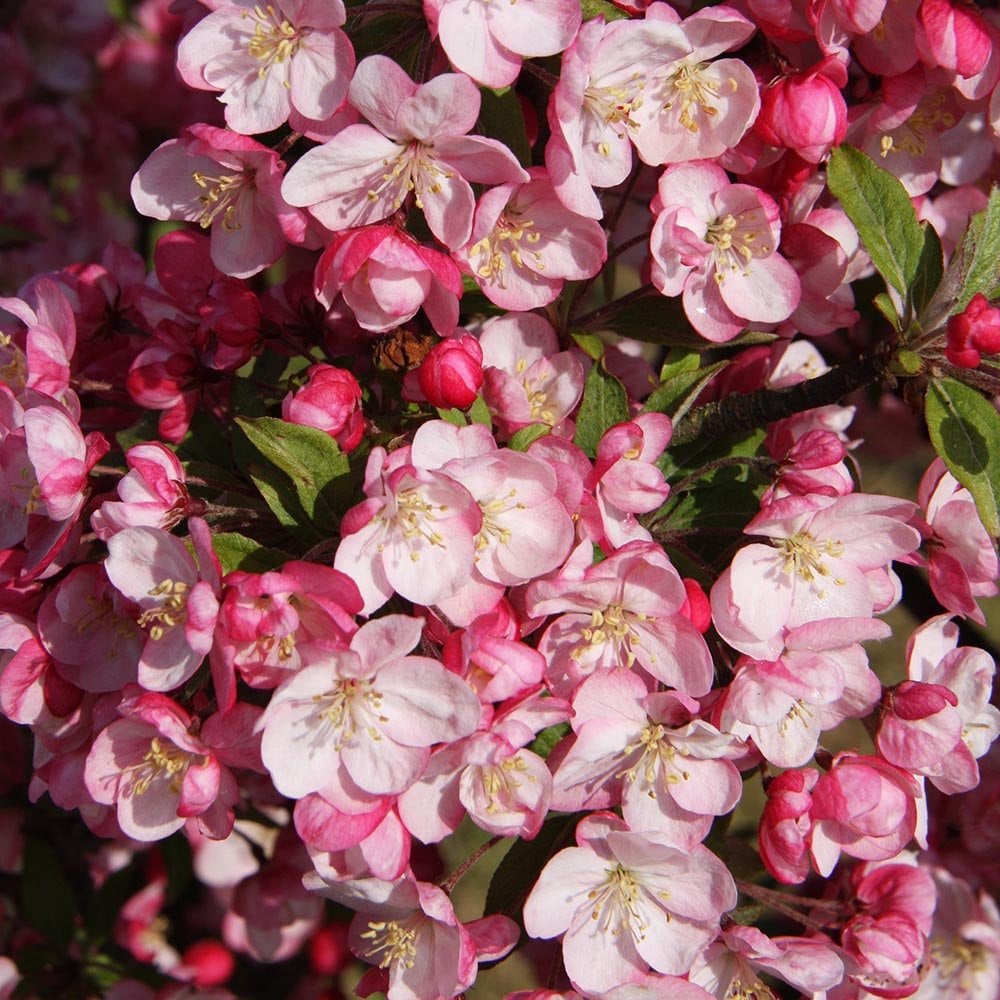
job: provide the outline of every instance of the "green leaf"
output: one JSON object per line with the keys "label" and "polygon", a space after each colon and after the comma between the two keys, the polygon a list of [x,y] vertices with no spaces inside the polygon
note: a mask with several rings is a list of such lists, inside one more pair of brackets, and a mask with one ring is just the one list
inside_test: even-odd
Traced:
{"label": "green leaf", "polygon": [[271,417],[249,419],[237,417],[235,422],[260,454],[290,479],[296,498],[312,524],[321,531],[335,531],[340,516],[354,501],[349,462],[333,438],[322,430],[290,423]]}
{"label": "green leaf", "polygon": [[602,436],[611,426],[629,419],[630,415],[626,390],[620,380],[606,370],[602,362],[595,362],[587,375],[582,402],[576,419],[576,433],[573,442],[591,458],[595,457],[598,444]]}
{"label": "green leaf", "polygon": [[480,108],[478,133],[503,142],[514,154],[523,168],[531,165],[531,147],[528,140],[523,111],[517,94],[511,87],[500,91],[487,88],[481,88],[482,99]]}
{"label": "green leaf", "polygon": [[62,949],[67,948],[72,937],[77,904],[72,888],[56,852],[50,843],[36,837],[29,837],[25,843],[21,881],[21,905],[26,922],[54,945]]}
{"label": "green leaf", "polygon": [[247,468],[247,473],[279,523],[285,527],[293,529],[302,528],[319,538],[319,533],[313,529],[305,512],[299,503],[293,486],[290,480],[278,470],[270,466],[263,466],[257,463],[251,463]]}
{"label": "green leaf", "polygon": [[555,747],[571,729],[569,723],[560,723],[543,729],[529,745],[529,749],[541,758],[546,759]]}
{"label": "green leaf", "polygon": [[235,570],[259,573],[263,573],[281,566],[290,559],[288,555],[277,550],[267,548],[248,537],[236,532],[213,532],[211,539],[213,548],[220,561],[224,575]]}
{"label": "green leaf", "polygon": [[925,415],[933,447],[953,475],[972,495],[980,518],[988,533],[994,538],[1000,537],[1000,414],[980,392],[955,380],[943,378],[932,378],[929,383],[925,409]]}
{"label": "green leaf", "polygon": [[967,229],[951,257],[944,275],[933,297],[920,318],[922,328],[929,332],[942,327],[950,316],[963,310],[974,295],[980,293],[991,299],[1000,297],[1000,270],[997,263],[1000,258],[1000,188],[993,187],[986,208],[973,216]]}
{"label": "green leaf", "polygon": [[901,331],[902,327],[902,323],[895,303],[890,295],[884,291],[874,296],[873,303],[878,310],[889,322],[895,330]]}
{"label": "green leaf", "polygon": [[605,351],[605,344],[603,340],[596,335],[582,331],[571,331],[571,335],[576,344],[594,361],[599,361],[604,357]]}
{"label": "green leaf", "polygon": [[665,413],[674,420],[680,420],[688,411],[704,388],[719,371],[728,366],[729,361],[721,361],[702,368],[676,371],[660,384],[647,399],[643,407],[643,412],[654,412]]}
{"label": "green leaf", "polygon": [[693,328],[685,315],[680,297],[669,298],[657,293],[619,303],[611,303],[602,313],[600,321],[595,323],[595,328],[612,332],[631,339],[677,347],[707,349],[707,343]]}
{"label": "green leaf", "polygon": [[467,426],[467,420],[465,414],[460,410],[456,408],[450,408],[446,409],[440,408],[435,408],[439,418],[455,426],[460,427]]}
{"label": "green leaf", "polygon": [[927,222],[921,222],[920,226],[923,236],[923,242],[916,277],[911,289],[910,298],[913,310],[919,315],[931,300],[943,276],[944,270],[944,258],[940,239],[935,229]]}
{"label": "green leaf", "polygon": [[551,431],[550,425],[543,423],[537,423],[521,428],[512,435],[509,444],[509,449],[517,451],[526,451],[534,441],[548,435]]}
{"label": "green leaf", "polygon": [[924,246],[924,237],[908,194],[898,179],[880,167],[863,152],[848,145],[842,145],[832,151],[828,168],[828,185],[857,229],[874,265],[886,282],[905,297],[916,280]]}
{"label": "green leaf", "polygon": [[482,396],[479,394],[469,410],[469,417],[472,423],[481,424],[488,427],[492,427],[492,418],[489,409]]}
{"label": "green leaf", "polygon": [[572,833],[576,825],[585,813],[558,814],[545,821],[533,840],[516,839],[494,872],[486,896],[484,912],[490,914],[501,914],[517,919],[523,902],[545,864],[559,850],[572,844]]}
{"label": "green leaf", "polygon": [[606,22],[627,18],[629,15],[624,11],[607,0],[581,0],[581,7],[584,21],[591,20],[598,17],[603,17]]}

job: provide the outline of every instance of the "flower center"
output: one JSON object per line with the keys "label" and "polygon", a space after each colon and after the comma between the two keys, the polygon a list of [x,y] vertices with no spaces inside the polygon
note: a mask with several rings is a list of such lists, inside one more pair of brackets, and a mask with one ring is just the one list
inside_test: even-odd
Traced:
{"label": "flower center", "polygon": [[[431,545],[445,547],[444,537],[432,527],[436,519],[435,512],[445,510],[444,506],[436,506],[425,499],[414,489],[404,489],[395,495],[395,513],[381,515],[383,520],[390,521],[402,534],[405,539],[422,538]],[[420,553],[416,551],[410,551],[410,559],[415,562],[419,561]]]}
{"label": "flower center", "polygon": [[[504,808],[503,801],[516,800],[516,792],[523,784],[519,778],[527,770],[523,761],[520,757],[511,757],[506,759],[499,765],[484,765],[482,769],[482,784],[485,795],[491,801],[485,810],[489,814],[495,814]],[[528,775],[527,780],[531,783],[535,782],[534,775]]]}
{"label": "flower center", "polygon": [[985,948],[980,943],[968,940],[956,935],[949,939],[934,938],[931,942],[931,953],[940,987],[948,987],[949,994],[960,995],[974,990],[981,973],[988,972],[989,964]]}
{"label": "flower center", "polygon": [[424,197],[442,192],[442,180],[451,180],[455,174],[445,169],[431,156],[427,155],[425,144],[413,141],[391,161],[385,160],[382,165],[389,169],[382,174],[377,183],[367,190],[365,196],[368,202],[387,200],[392,206],[392,212],[399,209],[408,193],[414,192],[416,206],[422,210]]}
{"label": "flower center", "polygon": [[498,542],[505,545],[509,544],[511,537],[511,530],[503,525],[499,519],[503,514],[512,509],[524,510],[526,505],[513,499],[517,496],[517,490],[513,488],[505,496],[487,501],[479,501],[479,505],[482,512],[482,526],[476,540],[476,547],[478,551],[489,546],[492,541]]}
{"label": "flower center", "polygon": [[[248,54],[262,63],[258,73],[263,79],[272,65],[282,63],[294,56],[300,46],[301,34],[289,21],[283,19],[279,21],[279,16],[271,4],[263,8],[256,4],[252,10],[244,11],[243,16],[257,22],[254,27],[254,34],[247,46]],[[285,87],[291,86],[286,79]]]}
{"label": "flower center", "polygon": [[525,267],[524,254],[531,258],[530,268],[537,272],[544,271],[546,266],[542,255],[529,247],[539,242],[541,234],[534,229],[534,221],[522,218],[518,209],[509,206],[500,216],[491,233],[472,246],[469,251],[470,257],[477,256],[482,260],[475,268],[478,276],[506,288],[504,274],[509,262],[521,270]]}
{"label": "flower center", "polygon": [[241,229],[241,224],[236,218],[242,193],[253,185],[253,173],[246,171],[230,175],[211,176],[201,171],[195,171],[192,175],[193,180],[205,193],[198,196],[198,202],[204,207],[197,220],[202,229],[208,229],[218,218],[226,231],[232,232]]}
{"label": "flower center", "polygon": [[771,246],[757,242],[761,231],[755,227],[753,216],[742,215],[738,218],[730,213],[708,225],[705,240],[714,246],[715,269],[713,278],[721,285],[725,278],[726,271],[741,272],[745,275],[750,275],[750,264],[755,256],[767,256],[771,251]]}
{"label": "flower center", "polygon": [[375,723],[386,723],[390,719],[381,713],[383,694],[372,687],[372,680],[353,679],[340,682],[333,690],[312,696],[312,700],[318,707],[313,716],[321,723],[320,738],[333,739],[338,752],[353,742],[359,731],[365,733],[373,741],[378,742],[383,738]]}
{"label": "flower center", "polygon": [[182,781],[195,756],[179,748],[170,741],[155,737],[150,741],[150,748],[143,757],[143,763],[135,766],[135,770],[138,776],[134,778],[132,785],[132,793],[137,796],[146,794],[153,782],[161,778],[165,778],[171,791],[180,795]]}
{"label": "flower center", "polygon": [[147,593],[151,596],[164,598],[159,606],[143,611],[137,620],[137,624],[148,631],[151,639],[158,640],[170,629],[185,622],[187,617],[186,606],[190,590],[187,582],[165,579]]}
{"label": "flower center", "polygon": [[23,389],[27,380],[27,363],[25,355],[9,336],[0,332],[0,381],[16,392]]}
{"label": "flower center", "polygon": [[[630,116],[642,106],[643,100],[641,93],[646,81],[640,73],[634,72],[626,83],[613,86],[589,86],[584,93],[584,109],[605,126],[610,126],[617,135],[624,138],[631,132],[636,132],[641,125]],[[602,139],[598,144],[598,151],[605,156],[609,156],[611,151],[606,139]]]}
{"label": "flower center", "polygon": [[[718,98],[720,84],[703,73],[709,64],[703,63],[685,63],[664,81],[663,90],[663,110],[668,113],[677,109],[677,119],[681,126],[693,134],[697,134],[701,129],[695,116],[701,115],[711,119],[719,113],[714,101]],[[735,79],[729,78],[730,89],[735,93],[739,89]]]}
{"label": "flower center", "polygon": [[690,779],[690,773],[678,767],[675,761],[679,753],[681,757],[690,755],[685,749],[675,748],[670,741],[663,726],[650,721],[643,729],[636,741],[626,746],[623,752],[626,757],[638,753],[638,758],[633,765],[618,772],[615,777],[623,777],[630,781],[640,778],[652,794],[659,775],[664,785],[673,785]]}
{"label": "flower center", "polygon": [[413,968],[416,951],[415,940],[416,934],[413,928],[404,926],[395,920],[388,921],[369,921],[367,931],[361,933],[360,937],[373,942],[366,955],[373,961],[378,958],[379,968],[387,968],[395,961],[401,962],[408,968]]}
{"label": "flower center", "polygon": [[[828,555],[834,558],[842,556],[844,552],[844,544],[838,540],[829,539],[820,544],[807,532],[799,532],[790,538],[776,541],[777,546],[784,555],[782,570],[786,574],[794,571],[804,582],[813,583],[818,577],[828,577],[830,572],[824,560],[824,556]],[[834,579],[835,585],[843,585],[845,581],[841,579]]]}
{"label": "flower center", "polygon": [[591,648],[602,646],[610,641],[623,649],[626,667],[631,667],[637,658],[631,648],[641,644],[641,636],[628,619],[643,621],[653,620],[642,613],[626,612],[621,605],[611,605],[602,610],[596,609],[592,612],[589,626],[582,629],[581,633],[586,644],[577,647],[571,655],[575,659],[579,659]]}
{"label": "flower center", "polygon": [[940,133],[955,125],[954,113],[940,108],[946,99],[944,93],[938,92],[922,100],[912,115],[898,128],[883,135],[880,140],[880,157],[884,159],[892,152],[904,152],[912,156],[921,156],[925,154],[929,138],[935,133]]}

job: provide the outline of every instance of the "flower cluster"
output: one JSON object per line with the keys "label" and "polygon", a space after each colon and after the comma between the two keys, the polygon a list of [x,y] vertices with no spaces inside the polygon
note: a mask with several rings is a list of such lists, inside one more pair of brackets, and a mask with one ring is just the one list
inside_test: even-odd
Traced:
{"label": "flower cluster", "polygon": [[[161,234],[149,256],[111,242],[98,263],[73,263],[30,278],[0,302],[0,740],[1,871],[24,873],[17,932],[1,931],[0,991],[52,992],[56,973],[122,1000],[252,993],[253,962],[289,969],[281,995],[337,997],[343,968],[364,963],[357,994],[412,1000],[460,997],[526,938],[537,979],[478,988],[513,999],[760,998],[784,989],[832,1000],[996,996],[1000,979],[994,803],[1000,712],[991,702],[995,663],[983,627],[998,584],[998,394],[1000,193],[1000,19],[953,0],[747,0],[739,4],[604,3],[585,17],[576,0],[343,4],[338,0],[184,2],[184,33],[159,5],[141,6],[154,51],[166,46],[190,102],[131,178],[132,202],[146,218],[195,224]],[[894,388],[902,379],[937,451],[909,501],[903,479],[873,493],[861,487],[865,446],[895,457],[920,437]],[[0,42],[13,68],[0,107],[30,107],[28,66],[59,34],[22,16]],[[451,897],[480,854],[512,841],[477,920]],[[95,895],[90,909],[42,916],[31,899],[49,868]],[[14,794],[20,785],[88,847],[72,867]],[[910,627],[904,657],[876,656],[874,644]]]}

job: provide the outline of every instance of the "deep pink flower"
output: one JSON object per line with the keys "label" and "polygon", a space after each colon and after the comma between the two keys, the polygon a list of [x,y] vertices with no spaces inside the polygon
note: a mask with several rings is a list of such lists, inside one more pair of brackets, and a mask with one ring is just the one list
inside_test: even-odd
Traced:
{"label": "deep pink flower", "polygon": [[357,380],[349,371],[326,364],[315,364],[308,369],[306,383],[286,396],[282,402],[282,418],[289,422],[318,428],[325,431],[337,441],[343,451],[350,452],[360,443],[364,430],[364,420],[361,410],[361,389]]}
{"label": "deep pink flower", "polygon": [[478,339],[466,334],[457,338],[443,340],[432,348],[417,370],[417,379],[421,392],[434,407],[466,409],[474,402],[483,383],[482,352]]}

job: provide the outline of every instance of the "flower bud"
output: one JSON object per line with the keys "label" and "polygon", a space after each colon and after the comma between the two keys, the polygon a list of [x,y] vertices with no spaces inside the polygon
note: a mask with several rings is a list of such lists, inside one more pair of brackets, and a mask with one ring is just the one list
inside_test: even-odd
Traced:
{"label": "flower bud", "polygon": [[456,339],[444,340],[435,346],[425,358],[417,372],[417,380],[422,393],[435,407],[466,409],[474,402],[483,383],[482,350],[477,340],[469,334]]}
{"label": "flower bud", "polygon": [[355,377],[347,371],[324,364],[315,364],[309,370],[306,384],[294,392],[288,394],[282,402],[282,417],[286,421],[325,430],[346,453],[356,447],[360,441],[364,430],[364,420],[360,409],[361,389]]}
{"label": "flower bud", "polygon": [[952,364],[965,368],[975,368],[979,365],[981,354],[1000,354],[1000,308],[991,305],[982,293],[977,293],[971,299],[963,312],[951,317],[947,325],[947,340],[945,355]]}

